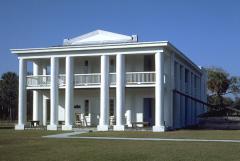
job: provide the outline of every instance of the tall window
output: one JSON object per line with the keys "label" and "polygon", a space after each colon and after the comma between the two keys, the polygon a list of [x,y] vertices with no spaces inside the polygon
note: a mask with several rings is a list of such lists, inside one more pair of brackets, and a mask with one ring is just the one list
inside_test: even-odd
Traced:
{"label": "tall window", "polygon": [[110,72],[116,72],[115,65],[115,61],[116,60],[112,59],[110,61]]}
{"label": "tall window", "polygon": [[85,108],[84,114],[85,112],[85,116],[89,116],[89,100],[85,100],[85,101],[84,105],[85,103],[84,108],[85,106],[84,110]]}
{"label": "tall window", "polygon": [[88,67],[88,61],[87,59],[84,63],[84,66],[87,67]]}
{"label": "tall window", "polygon": [[154,55],[144,55],[144,71],[154,71],[155,69]]}
{"label": "tall window", "polygon": [[84,63],[84,73],[88,73],[88,68],[89,64],[88,60],[85,60]]}
{"label": "tall window", "polygon": [[114,100],[112,99],[110,99],[109,107],[110,109],[109,110],[109,114],[110,116],[114,116]]}
{"label": "tall window", "polygon": [[189,72],[186,68],[185,71],[185,83],[188,83],[188,78],[189,80],[188,75],[189,77]]}

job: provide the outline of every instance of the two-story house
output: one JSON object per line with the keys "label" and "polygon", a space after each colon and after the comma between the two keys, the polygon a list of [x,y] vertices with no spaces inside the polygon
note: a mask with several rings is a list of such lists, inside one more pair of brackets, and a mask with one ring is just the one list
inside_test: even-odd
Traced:
{"label": "two-story house", "polygon": [[[79,124],[82,126],[96,126],[99,131],[106,131],[113,127],[113,130],[121,131],[133,125],[142,126],[150,126],[154,132],[185,127],[196,124],[198,121],[197,116],[205,111],[205,108],[201,101],[206,101],[206,74],[204,70],[196,65],[180,51],[167,41],[145,42],[138,42],[137,35],[128,36],[100,30],[96,30],[87,34],[71,39],[65,39],[62,46],[42,48],[12,49],[11,52],[18,55],[19,63],[19,94],[18,123],[15,127],[16,130],[23,130],[26,126],[26,104],[27,90],[33,90],[33,120],[38,121],[49,130],[56,130],[60,127],[64,130],[71,130],[75,125]],[[28,75],[27,72],[32,65],[32,75]],[[59,125],[60,120],[64,125]]]}

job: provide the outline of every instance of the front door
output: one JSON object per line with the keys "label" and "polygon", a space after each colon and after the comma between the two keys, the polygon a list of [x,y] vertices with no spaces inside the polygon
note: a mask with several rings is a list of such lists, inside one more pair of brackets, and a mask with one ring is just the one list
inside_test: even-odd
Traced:
{"label": "front door", "polygon": [[154,99],[152,98],[144,98],[144,106],[143,110],[144,108],[143,115],[143,120],[144,122],[148,122],[150,126],[153,126],[155,121],[155,108]]}

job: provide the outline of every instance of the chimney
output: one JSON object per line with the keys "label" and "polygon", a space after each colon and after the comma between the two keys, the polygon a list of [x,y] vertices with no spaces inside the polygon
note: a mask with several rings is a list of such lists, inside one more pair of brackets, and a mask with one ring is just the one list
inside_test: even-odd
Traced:
{"label": "chimney", "polygon": [[132,41],[134,42],[138,42],[138,36],[136,35],[132,35]]}

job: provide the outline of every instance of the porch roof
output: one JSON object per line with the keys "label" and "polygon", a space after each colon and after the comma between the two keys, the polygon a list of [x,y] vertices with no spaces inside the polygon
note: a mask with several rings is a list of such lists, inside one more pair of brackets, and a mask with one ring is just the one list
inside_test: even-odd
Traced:
{"label": "porch roof", "polygon": [[33,55],[38,54],[44,54],[60,52],[81,51],[101,50],[116,49],[132,49],[136,48],[140,49],[145,48],[159,48],[159,50],[163,49],[164,48],[170,50],[168,51],[173,51],[177,54],[183,59],[185,60],[196,70],[201,73],[201,71],[199,67],[194,63],[185,55],[168,41],[164,41],[142,42],[138,42],[137,37],[136,35],[129,36],[110,32],[101,30],[97,30],[92,32],[70,39],[64,39],[63,45],[43,48],[36,48],[14,49],[10,49],[12,54],[16,54],[19,56],[24,56],[25,54],[29,54]]}

